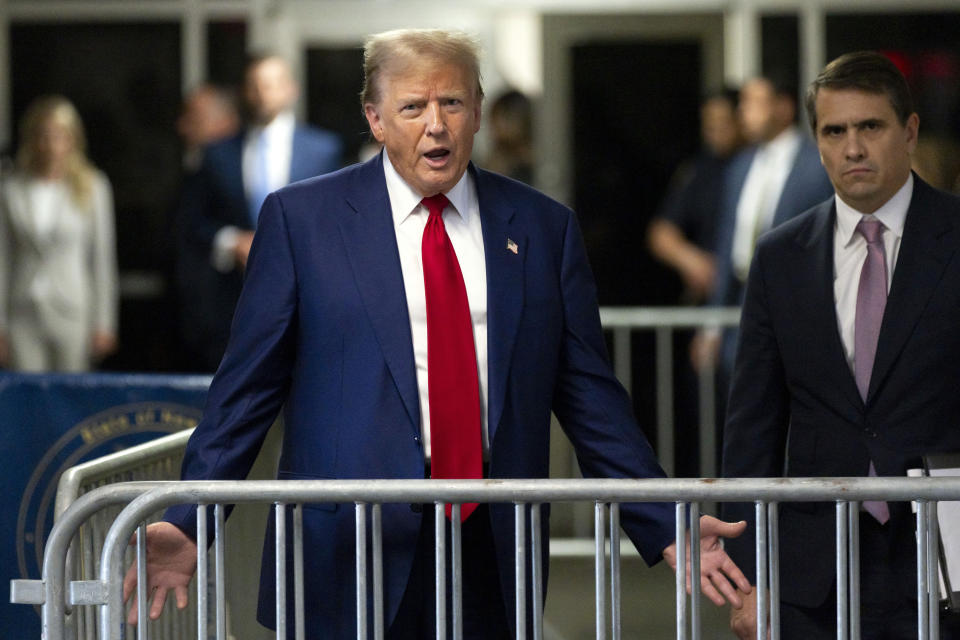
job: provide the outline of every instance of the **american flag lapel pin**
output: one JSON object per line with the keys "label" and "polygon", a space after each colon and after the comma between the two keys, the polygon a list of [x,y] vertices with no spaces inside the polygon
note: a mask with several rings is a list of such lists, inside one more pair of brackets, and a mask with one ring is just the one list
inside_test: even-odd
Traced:
{"label": "american flag lapel pin", "polygon": [[514,254],[518,254],[518,244],[512,239],[508,238],[506,244],[506,248]]}

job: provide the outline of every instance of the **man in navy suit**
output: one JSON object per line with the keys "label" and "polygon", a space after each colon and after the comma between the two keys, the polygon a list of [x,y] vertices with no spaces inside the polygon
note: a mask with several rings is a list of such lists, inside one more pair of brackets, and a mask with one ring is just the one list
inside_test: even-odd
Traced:
{"label": "man in navy suit", "polygon": [[232,317],[242,285],[243,274],[260,208],[267,194],[289,183],[333,171],[341,167],[342,143],[334,133],[297,122],[292,111],[299,92],[287,61],[274,54],[261,54],[251,58],[246,67],[243,90],[248,125],[235,135],[205,148],[198,176],[187,185],[179,218],[183,226],[185,263],[192,266],[185,291],[194,293],[182,302],[187,316],[185,337],[201,368],[212,371],[217,367],[226,347]]}
{"label": "man in navy suit", "polygon": [[[753,145],[735,156],[728,164],[717,211],[716,279],[710,303],[715,306],[739,306],[743,300],[743,287],[757,239],[762,233],[788,220],[830,196],[832,187],[819,161],[816,147],[796,124],[796,85],[790,78],[771,74],[747,81],[741,89],[739,107],[744,136]],[[726,331],[721,346],[719,333],[701,332],[693,346],[694,365],[700,368],[705,360],[720,357],[720,372],[725,379],[732,369],[737,332]]]}
{"label": "man in navy suit", "polygon": [[[385,148],[371,161],[284,188],[268,197],[262,209],[228,350],[211,386],[206,413],[188,446],[182,472],[185,479],[243,478],[274,417],[283,406],[285,424],[279,478],[415,478],[434,477],[546,478],[551,411],[556,414],[574,445],[585,477],[659,477],[663,474],[606,357],[592,277],[574,213],[524,184],[476,168],[469,162],[474,136],[480,125],[482,94],[475,43],[465,35],[433,30],[406,30],[373,36],[366,46],[364,108],[372,134]],[[464,637],[491,639],[512,636],[514,510],[510,504],[479,505],[464,522]],[[304,509],[307,625],[312,637],[355,638],[354,510],[324,503]],[[405,503],[383,505],[385,608],[389,638],[432,637],[433,510]],[[183,603],[195,560],[195,508],[173,507],[149,533],[148,556],[149,586],[157,589],[150,616],[158,616],[169,587]],[[673,507],[665,504],[623,505],[623,526],[647,562],[675,561]],[[749,584],[719,545],[719,536],[737,535],[743,527],[704,517],[703,585],[718,605]],[[460,280],[458,301],[441,309],[447,321],[435,324],[437,241]],[[265,550],[259,620],[273,626],[272,543]],[[448,471],[451,426],[470,425],[462,437],[474,447],[463,455],[464,473]],[[451,348],[435,349],[435,340],[453,330],[466,338],[454,346],[470,353],[450,359]],[[436,391],[449,380],[435,377],[441,362],[467,381]],[[129,595],[136,578],[131,572],[125,586]]]}
{"label": "man in navy suit", "polygon": [[[728,477],[903,476],[908,468],[920,466],[923,454],[960,451],[960,366],[960,200],[927,185],[911,171],[911,155],[916,147],[919,123],[905,79],[887,58],[871,51],[844,55],[830,63],[810,86],[806,105],[822,161],[837,195],[763,236],[750,269],[726,424],[722,473]],[[836,631],[834,543],[835,513],[829,503],[786,503],[779,510],[782,639],[833,638]],[[862,638],[917,638],[916,575],[913,521],[908,504],[869,502],[860,513]],[[755,593],[731,613],[731,626],[742,639],[756,637]],[[754,576],[752,527],[747,535],[726,545],[734,559]],[[753,505],[730,504],[724,514],[752,521]]]}

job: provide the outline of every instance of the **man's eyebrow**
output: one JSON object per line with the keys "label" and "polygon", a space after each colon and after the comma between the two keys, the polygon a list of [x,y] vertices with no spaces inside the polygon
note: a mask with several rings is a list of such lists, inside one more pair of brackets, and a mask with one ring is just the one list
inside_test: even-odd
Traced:
{"label": "man's eyebrow", "polygon": [[820,126],[820,130],[837,129],[846,129],[849,125],[857,128],[868,125],[875,125],[887,123],[887,120],[881,117],[870,117],[850,123],[844,122],[836,122],[838,123],[825,122]]}

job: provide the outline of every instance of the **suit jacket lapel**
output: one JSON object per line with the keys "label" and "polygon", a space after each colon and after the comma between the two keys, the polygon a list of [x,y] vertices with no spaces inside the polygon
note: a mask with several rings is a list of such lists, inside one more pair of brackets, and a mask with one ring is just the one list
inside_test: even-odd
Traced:
{"label": "suit jacket lapel", "polygon": [[382,165],[380,154],[355,171],[346,201],[354,212],[341,218],[340,229],[357,286],[389,370],[400,394],[413,427],[420,430],[420,410],[408,310],[392,215]]}
{"label": "suit jacket lapel", "polygon": [[305,131],[301,125],[296,125],[293,133],[289,177],[289,182],[294,182],[312,177],[316,174],[314,168],[309,161],[308,146],[304,143]]}
{"label": "suit jacket lapel", "polygon": [[806,264],[798,264],[798,282],[813,281],[811,300],[816,326],[813,334],[824,338],[803,348],[823,349],[821,356],[810,356],[810,361],[828,363],[824,370],[837,373],[832,385],[850,405],[850,409],[859,413],[863,406],[853,374],[847,361],[839,330],[834,291],[834,230],[836,214],[834,199],[820,204],[806,232],[798,238],[809,260]]}
{"label": "suit jacket lapel", "polygon": [[[11,224],[21,231],[20,237],[27,240],[38,254],[42,254],[49,250],[52,234],[41,234],[37,225],[36,213],[33,208],[30,196],[30,179],[24,174],[22,178],[12,179],[8,182],[9,214]],[[55,212],[54,227],[63,224],[63,213],[61,209],[70,203],[61,202]]]}
{"label": "suit jacket lapel", "polygon": [[491,444],[502,415],[513,348],[524,302],[524,263],[528,237],[515,218],[516,206],[506,200],[496,184],[486,172],[477,170],[471,165],[476,181],[482,228],[487,276],[488,322],[488,431]]}
{"label": "suit jacket lapel", "polygon": [[[811,182],[804,175],[811,165],[807,160],[806,155],[810,153],[808,147],[809,143],[804,136],[798,148],[774,211],[774,215],[771,225],[775,227],[789,219],[802,210],[797,208],[797,199],[802,200],[805,194],[797,193],[798,188],[802,188]],[[819,169],[819,163],[815,165]]]}
{"label": "suit jacket lapel", "polygon": [[30,206],[27,195],[27,178],[11,178],[7,184],[7,189],[4,195],[7,199],[7,211],[11,226],[21,230],[21,236],[28,239],[35,249],[40,249]]}
{"label": "suit jacket lapel", "polygon": [[907,216],[896,266],[884,314],[868,396],[868,402],[888,374],[914,329],[929,299],[940,280],[956,245],[954,238],[955,231],[946,216],[939,215],[933,200],[934,191],[914,175],[914,190]]}
{"label": "suit jacket lapel", "polygon": [[224,142],[224,151],[217,156],[216,174],[218,179],[223,181],[231,207],[226,210],[225,215],[229,215],[230,223],[249,230],[253,225],[250,214],[250,205],[246,193],[243,172],[243,144],[246,133],[243,131]]}

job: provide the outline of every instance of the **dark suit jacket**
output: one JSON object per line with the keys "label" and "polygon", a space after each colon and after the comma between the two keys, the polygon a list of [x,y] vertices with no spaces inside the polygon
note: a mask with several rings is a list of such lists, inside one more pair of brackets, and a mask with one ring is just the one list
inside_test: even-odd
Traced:
{"label": "dark suit jacket", "polygon": [[[872,459],[879,475],[901,476],[926,453],[960,451],[960,243],[960,199],[934,189],[915,177],[915,184],[883,320],[867,401],[862,401],[844,354],[837,324],[833,288],[834,199],[829,200],[767,234],[759,244],[749,276],[725,432],[723,474],[728,477],[866,476]],[[783,601],[813,607],[824,602],[834,581],[834,505],[822,504],[783,504],[780,509],[781,582]],[[753,577],[753,505],[729,505],[724,511],[728,519],[747,519],[751,524],[743,538],[727,541],[727,549],[746,574]],[[913,552],[908,505],[891,505],[890,528],[905,545],[903,563],[898,568],[907,592],[915,589],[915,575],[911,574]]]}
{"label": "dark suit jacket", "polygon": [[[242,163],[243,143],[246,131],[205,148],[203,163],[198,173],[185,181],[179,216],[180,250],[178,271],[180,279],[181,306],[184,312],[183,325],[185,339],[207,370],[215,369],[226,347],[230,324],[242,284],[242,272],[219,273],[209,263],[214,236],[225,226],[234,226],[248,231],[253,228],[243,180]],[[290,182],[297,181],[336,170],[341,166],[342,143],[336,135],[328,131],[298,124],[294,130],[290,170]]]}
{"label": "dark suit jacket", "polygon": [[[751,165],[758,149],[753,147],[738,153],[728,166],[718,213],[720,219],[717,231],[716,287],[710,303],[715,306],[737,306],[743,303],[744,285],[735,272],[732,260],[732,254],[737,216],[737,205]],[[771,228],[775,228],[832,195],[833,188],[819,160],[819,153],[814,142],[804,135],[800,147],[775,208]],[[723,370],[728,373],[732,370],[737,331],[729,330],[725,332],[722,358]]]}
{"label": "dark suit jacket", "polygon": [[[211,387],[206,414],[187,447],[183,478],[243,478],[276,413],[284,406],[285,434],[279,469],[280,478],[423,478],[424,464],[415,365],[398,250],[380,154],[371,161],[282,189],[268,198],[262,211],[228,350]],[[523,184],[471,167],[478,193],[488,282],[488,329],[490,478],[547,478],[551,410],[556,414],[575,447],[585,477],[659,477],[663,474],[633,417],[628,396],[611,371],[600,326],[595,287],[574,213]],[[305,509],[306,569],[309,610],[308,627],[338,637],[354,637],[354,513],[350,507],[315,504]],[[396,611],[408,579],[421,518],[407,503],[384,506],[385,606],[388,625]],[[674,534],[672,507],[660,504],[624,506],[623,526],[648,562],[655,562]],[[505,600],[513,603],[513,506],[496,503],[489,510]],[[272,544],[266,546],[260,616],[268,625],[273,615]],[[188,531],[194,531],[194,509],[173,509],[167,518]],[[515,253],[507,249],[508,238],[518,245]]]}

